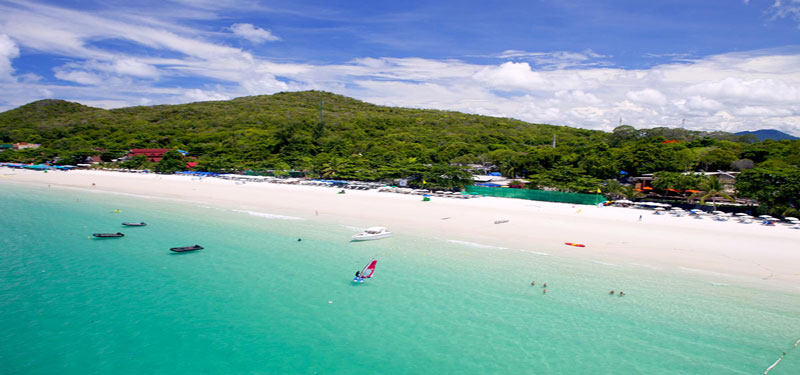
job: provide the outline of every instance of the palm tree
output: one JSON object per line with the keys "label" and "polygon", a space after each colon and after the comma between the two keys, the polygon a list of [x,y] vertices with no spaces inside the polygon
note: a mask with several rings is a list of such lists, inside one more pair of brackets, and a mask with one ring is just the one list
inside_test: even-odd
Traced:
{"label": "palm tree", "polygon": [[629,186],[621,186],[620,191],[621,195],[627,199],[632,200],[639,198],[644,197],[644,194],[642,192],[638,191],[632,186],[627,185]]}
{"label": "palm tree", "polygon": [[735,199],[725,192],[724,188],[717,176],[711,176],[700,184],[703,191],[693,194],[689,199],[691,200],[699,196],[700,198],[700,204],[705,204],[706,199],[711,198],[714,209],[716,212],[716,197],[721,197],[735,203]]}
{"label": "palm tree", "polygon": [[616,200],[622,195],[623,185],[619,183],[619,181],[615,179],[610,179],[606,181],[605,191],[606,195],[611,199]]}

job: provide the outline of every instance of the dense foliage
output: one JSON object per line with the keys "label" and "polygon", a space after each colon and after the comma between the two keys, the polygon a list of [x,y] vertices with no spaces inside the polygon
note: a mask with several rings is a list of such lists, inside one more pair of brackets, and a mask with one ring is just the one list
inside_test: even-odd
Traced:
{"label": "dense foliage", "polygon": [[[289,170],[302,170],[312,175],[329,178],[371,180],[409,178],[413,186],[456,188],[470,182],[465,166],[495,170],[510,178],[530,179],[532,187],[579,192],[594,192],[599,188],[604,189],[608,180],[657,172],[674,181],[657,185],[659,190],[699,188],[699,180],[681,181],[677,174],[688,171],[747,170],[753,168],[760,173],[748,172],[740,188],[743,195],[787,207],[797,204],[783,193],[764,194],[757,184],[781,178],[796,178],[800,164],[800,141],[757,141],[754,136],[690,131],[678,128],[637,129],[622,124],[610,133],[568,127],[526,123],[522,121],[444,111],[383,107],[324,92],[309,91],[239,98],[235,100],[103,110],[58,100],[38,101],[0,114],[0,143],[19,142],[42,143],[40,150],[0,151],[0,161],[42,162],[48,160],[63,164],[76,164],[98,154],[106,162],[117,159],[133,148],[165,148],[186,150],[190,159],[200,162],[196,169],[210,171],[277,170],[279,174]],[[156,165],[140,157],[117,164],[122,167],[155,169]],[[166,170],[181,168],[177,159]],[[558,147],[552,147],[554,136]]]}

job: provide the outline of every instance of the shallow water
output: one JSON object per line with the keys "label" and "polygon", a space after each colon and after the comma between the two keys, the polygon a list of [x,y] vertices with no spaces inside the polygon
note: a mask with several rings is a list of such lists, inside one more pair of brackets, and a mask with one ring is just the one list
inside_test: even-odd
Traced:
{"label": "shallow water", "polygon": [[[353,228],[287,217],[278,212],[235,211],[186,203],[64,189],[33,188],[0,184],[0,374],[144,374],[315,374],[544,373],[761,374],[785,351],[789,353],[769,374],[800,374],[800,350],[790,350],[800,335],[800,295],[773,291],[756,290],[702,274],[673,275],[641,267],[588,260],[567,259],[540,251],[534,243],[525,249],[508,249],[458,238],[419,238],[404,233],[378,242],[348,243]],[[352,284],[352,274],[375,256],[379,261],[375,277],[362,284]],[[168,251],[169,247],[202,244],[205,250],[181,254]],[[125,232],[124,239],[92,239],[91,232]],[[146,221],[147,227],[125,228],[122,221]],[[608,296],[608,289],[625,290],[626,297]],[[548,282],[546,295],[541,285]]]}

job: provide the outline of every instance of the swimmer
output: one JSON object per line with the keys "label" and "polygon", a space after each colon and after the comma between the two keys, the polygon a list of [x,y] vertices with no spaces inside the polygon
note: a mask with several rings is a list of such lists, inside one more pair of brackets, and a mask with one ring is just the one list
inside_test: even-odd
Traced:
{"label": "swimmer", "polygon": [[303,240],[300,238],[297,239],[298,243],[299,242]]}
{"label": "swimmer", "polygon": [[547,289],[543,289],[543,294],[546,294],[547,293]]}
{"label": "swimmer", "polygon": [[611,295],[615,294],[615,292],[616,291],[612,290],[608,293]]}
{"label": "swimmer", "polygon": [[531,286],[535,286],[535,281],[532,281],[531,284]]}
{"label": "swimmer", "polygon": [[620,293],[619,291],[619,296],[624,296],[625,294],[625,293],[621,291]]}
{"label": "swimmer", "polygon": [[543,285],[543,288],[547,288],[547,284],[546,281]]}

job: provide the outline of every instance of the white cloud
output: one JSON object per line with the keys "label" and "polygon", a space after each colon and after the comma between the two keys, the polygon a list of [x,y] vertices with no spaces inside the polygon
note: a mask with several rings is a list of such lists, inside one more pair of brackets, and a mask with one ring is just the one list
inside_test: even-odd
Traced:
{"label": "white cloud", "polygon": [[235,23],[230,28],[233,33],[254,43],[262,43],[266,41],[278,41],[281,39],[269,31],[255,26],[251,24],[241,23]]}
{"label": "white cloud", "polygon": [[[800,50],[767,50],[722,54],[640,69],[612,68],[600,61],[607,57],[591,51],[575,52],[503,52],[503,60],[494,64],[477,64],[455,59],[393,58],[366,56],[341,64],[307,64],[273,61],[214,40],[222,34],[173,25],[162,19],[147,20],[111,14],[97,15],[50,6],[18,2],[15,6],[0,5],[0,78],[0,110],[49,96],[99,105],[105,108],[132,105],[169,104],[210,100],[222,100],[240,96],[310,89],[325,90],[378,104],[439,109],[521,119],[527,121],[609,130],[622,122],[639,127],[678,126],[685,117],[687,129],[734,131],[768,126],[800,135]],[[10,63],[22,49],[62,57],[65,62],[54,70],[54,76],[63,81],[53,84],[31,73],[13,71]],[[100,46],[105,39],[121,40],[138,46],[128,51],[146,51],[138,55]],[[183,88],[180,83],[187,79],[195,81]]]}
{"label": "white cloud", "polygon": [[665,96],[660,91],[650,88],[646,88],[641,90],[627,92],[626,97],[632,101],[640,103],[660,106],[666,104],[667,100]]}
{"label": "white cloud", "polygon": [[11,61],[15,58],[19,56],[19,49],[16,44],[8,35],[0,34],[0,81],[14,81],[13,75],[14,71]]}
{"label": "white cloud", "polygon": [[506,62],[497,67],[493,66],[486,67],[474,74],[473,78],[477,81],[487,84],[491,87],[499,89],[517,89],[538,90],[547,89],[548,84],[542,77],[540,73],[533,71],[528,63],[522,63]]}

